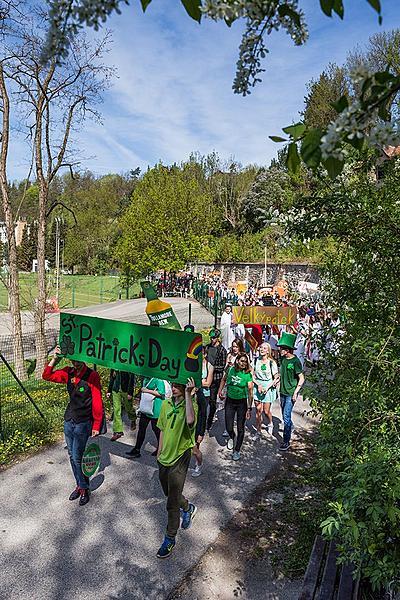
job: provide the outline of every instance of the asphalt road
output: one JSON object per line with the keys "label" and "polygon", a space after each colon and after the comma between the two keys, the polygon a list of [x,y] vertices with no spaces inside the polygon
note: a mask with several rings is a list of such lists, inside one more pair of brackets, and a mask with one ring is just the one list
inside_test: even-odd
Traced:
{"label": "asphalt road", "polygon": [[[216,539],[220,530],[246,501],[249,494],[277,463],[285,461],[285,454],[279,453],[279,408],[274,406],[274,437],[266,436],[259,442],[252,441],[247,430],[241,461],[233,462],[222,435],[222,413],[204,443],[205,471],[197,480],[188,475],[185,490],[185,495],[199,507],[191,530],[179,532],[173,555],[164,561],[155,556],[163,537],[166,524],[165,500],[160,487],[155,459],[152,455],[154,440],[150,431],[140,461],[130,461],[123,456],[135,436],[130,432],[113,444],[109,439],[111,432],[101,438],[102,462],[100,472],[92,478],[93,494],[90,502],[85,508],[67,499],[74,486],[64,444],[59,444],[15,466],[0,474],[0,599],[12,600],[165,600],[189,569],[194,566],[210,544]],[[301,436],[303,431],[313,426],[313,420],[303,413],[308,405],[298,402],[295,409],[296,434]]]}

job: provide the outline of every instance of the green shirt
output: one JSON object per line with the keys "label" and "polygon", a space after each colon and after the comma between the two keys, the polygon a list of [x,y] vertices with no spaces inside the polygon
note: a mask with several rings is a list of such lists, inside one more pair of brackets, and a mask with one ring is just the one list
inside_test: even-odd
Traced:
{"label": "green shirt", "polygon": [[282,358],[280,369],[280,394],[292,396],[296,388],[298,383],[299,375],[303,370],[301,363],[298,357],[294,356],[293,358]]}
{"label": "green shirt", "polygon": [[160,414],[162,403],[165,398],[165,385],[163,380],[155,378],[143,378],[143,386],[151,390],[158,391],[162,398],[154,397],[153,411],[153,415],[148,415],[152,418],[158,418]]}
{"label": "green shirt", "polygon": [[197,419],[198,407],[197,402],[194,398],[193,403],[195,418],[194,423],[189,427],[186,421],[186,403],[185,398],[175,405],[173,398],[165,400],[162,404],[160,414],[157,425],[163,433],[162,438],[162,450],[157,460],[164,466],[171,466],[177,462],[187,449],[192,448],[195,444],[195,427]]}
{"label": "green shirt", "polygon": [[243,371],[236,371],[234,367],[231,367],[228,372],[227,377],[227,396],[232,399],[248,399],[248,383],[252,381],[252,373],[246,373]]}

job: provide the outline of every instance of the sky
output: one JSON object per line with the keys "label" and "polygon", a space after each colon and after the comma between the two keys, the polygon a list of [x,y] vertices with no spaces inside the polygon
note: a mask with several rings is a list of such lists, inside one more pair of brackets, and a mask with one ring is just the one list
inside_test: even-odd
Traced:
{"label": "sky", "polygon": [[[400,0],[382,0],[383,26],[379,27],[377,15],[365,0],[345,0],[345,20],[326,17],[319,8],[319,0],[302,0],[310,35],[305,46],[296,47],[285,32],[275,32],[266,40],[270,52],[265,61],[262,80],[247,97],[234,94],[232,88],[243,23],[237,23],[231,28],[204,18],[200,25],[188,17],[179,0],[153,0],[143,15],[139,0],[131,0],[131,5],[123,8],[122,15],[114,15],[105,25],[112,30],[113,41],[106,57],[107,64],[115,66],[117,74],[99,107],[102,123],[87,121],[74,137],[73,143],[81,159],[81,170],[89,169],[97,175],[126,172],[137,167],[143,171],[160,161],[166,164],[183,162],[195,150],[204,155],[215,150],[223,160],[233,158],[243,164],[268,165],[279,147],[268,139],[268,135],[280,135],[282,127],[297,121],[303,105],[307,82],[319,75],[329,62],[343,63],[348,52],[358,45],[363,46],[372,34],[400,26]],[[27,173],[27,151],[21,138],[12,148],[9,160],[9,175],[11,179],[23,179]]]}

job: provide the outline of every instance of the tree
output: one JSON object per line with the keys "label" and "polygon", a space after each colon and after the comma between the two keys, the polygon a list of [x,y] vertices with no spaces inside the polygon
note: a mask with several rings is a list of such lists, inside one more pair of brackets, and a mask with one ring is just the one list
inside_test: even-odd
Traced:
{"label": "tree", "polygon": [[305,108],[302,114],[304,122],[307,127],[323,129],[327,127],[331,121],[337,117],[337,111],[333,106],[341,97],[348,94],[348,87],[345,70],[331,62],[326,69],[321,74],[317,80],[311,80],[307,85],[308,93],[304,100],[305,104]]}
{"label": "tree", "polygon": [[29,229],[27,224],[25,224],[23,231],[20,245],[17,249],[18,261],[18,266],[20,270],[25,271],[31,271],[32,264],[31,257],[31,249],[29,237]]}
{"label": "tree", "polygon": [[120,267],[124,272],[136,277],[161,269],[174,271],[184,268],[186,263],[201,257],[203,244],[207,246],[207,238],[215,224],[204,217],[212,198],[202,191],[189,165],[168,167],[159,164],[146,173],[133,192],[131,204],[122,220],[122,235],[116,253]]}
{"label": "tree", "polygon": [[9,56],[7,74],[8,79],[13,82],[15,98],[18,102],[21,121],[26,123],[28,135],[31,135],[32,150],[38,189],[38,207],[37,220],[38,226],[37,249],[38,271],[38,293],[35,308],[35,329],[37,360],[36,374],[40,375],[47,358],[45,329],[46,284],[45,258],[46,226],[50,214],[59,202],[49,203],[51,185],[60,169],[67,167],[72,168],[77,166],[76,153],[69,148],[72,129],[88,116],[97,118],[98,114],[94,108],[107,84],[112,74],[112,69],[105,67],[101,62],[108,43],[108,34],[96,46],[81,37],[75,37],[71,42],[68,64],[58,65],[54,59],[45,66],[41,65],[40,58],[44,42],[45,16],[34,10],[30,16],[19,17],[18,44],[13,40],[12,46],[7,47],[7,39],[3,48],[3,55]]}

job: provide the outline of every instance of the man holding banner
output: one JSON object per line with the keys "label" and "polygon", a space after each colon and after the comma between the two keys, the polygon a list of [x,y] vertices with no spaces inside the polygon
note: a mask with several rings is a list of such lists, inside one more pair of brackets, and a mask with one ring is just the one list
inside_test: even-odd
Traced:
{"label": "man holding banner", "polygon": [[83,474],[81,464],[87,441],[90,436],[98,436],[103,415],[103,408],[100,379],[98,373],[89,368],[83,361],[71,360],[73,367],[66,367],[54,371],[55,366],[59,360],[61,355],[60,347],[56,346],[53,357],[43,371],[42,378],[48,381],[66,384],[70,399],[64,415],[64,433],[72,470],[76,481],[76,487],[69,496],[70,501],[80,498],[79,505],[83,506],[89,502],[89,478]]}
{"label": "man holding banner", "polygon": [[171,382],[172,392],[172,398],[165,400],[162,404],[159,418],[157,424],[161,432],[158,450],[159,477],[162,488],[167,498],[168,523],[165,538],[157,554],[157,558],[165,558],[170,555],[175,545],[175,540],[180,521],[180,511],[182,515],[182,528],[188,530],[197,511],[196,506],[188,501],[182,494],[193,448],[195,444],[195,435],[198,407],[195,398],[196,389],[194,379],[190,377],[187,381],[186,386],[175,382]]}

